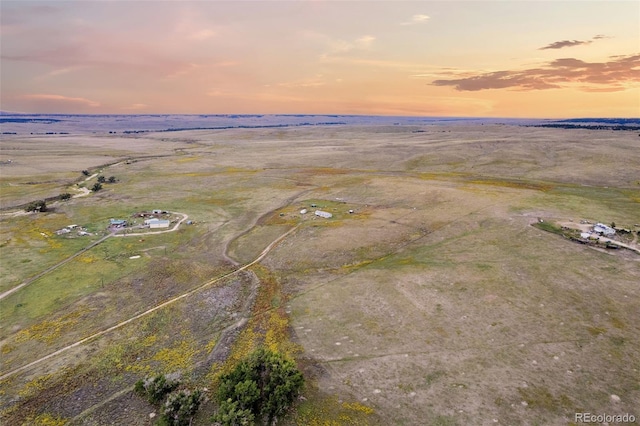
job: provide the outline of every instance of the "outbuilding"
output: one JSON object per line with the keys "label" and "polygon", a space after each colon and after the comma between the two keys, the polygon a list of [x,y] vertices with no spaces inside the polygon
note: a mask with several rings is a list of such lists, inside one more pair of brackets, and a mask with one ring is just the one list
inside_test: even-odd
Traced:
{"label": "outbuilding", "polygon": [[150,228],[165,228],[169,227],[170,223],[170,221],[168,220],[164,220],[156,218],[151,218],[153,219],[148,219],[144,221],[144,225],[149,227]]}
{"label": "outbuilding", "polygon": [[119,227],[124,227],[127,225],[127,221],[126,220],[116,219],[110,219],[110,226],[118,228]]}
{"label": "outbuilding", "polygon": [[151,222],[149,225],[149,227],[153,229],[156,228],[168,228],[170,225],[170,221],[168,220],[158,220]]}
{"label": "outbuilding", "polygon": [[331,218],[333,215],[331,213],[319,210],[316,210],[314,214],[317,216],[325,218]]}

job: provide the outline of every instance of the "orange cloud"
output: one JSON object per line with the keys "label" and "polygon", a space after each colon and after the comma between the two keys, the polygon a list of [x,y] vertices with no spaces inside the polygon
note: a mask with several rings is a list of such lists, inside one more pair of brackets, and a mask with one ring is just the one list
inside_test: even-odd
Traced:
{"label": "orange cloud", "polygon": [[434,80],[431,84],[437,86],[452,86],[459,91],[473,91],[510,88],[525,90],[539,90],[568,87],[569,85],[577,83],[581,85],[578,89],[584,91],[594,91],[593,86],[585,86],[585,84],[601,85],[598,91],[615,91],[624,90],[627,84],[640,82],[640,54],[611,57],[608,62],[587,62],[573,58],[567,58],[557,59],[548,63],[544,67],[521,70],[510,70],[482,73],[455,79],[442,79]]}

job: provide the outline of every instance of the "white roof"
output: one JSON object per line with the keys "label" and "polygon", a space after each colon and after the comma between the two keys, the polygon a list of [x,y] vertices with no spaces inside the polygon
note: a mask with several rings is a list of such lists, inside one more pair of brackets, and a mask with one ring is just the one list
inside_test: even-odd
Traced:
{"label": "white roof", "polygon": [[331,213],[319,210],[316,210],[314,214],[317,216],[323,217],[326,218],[331,218],[333,215]]}

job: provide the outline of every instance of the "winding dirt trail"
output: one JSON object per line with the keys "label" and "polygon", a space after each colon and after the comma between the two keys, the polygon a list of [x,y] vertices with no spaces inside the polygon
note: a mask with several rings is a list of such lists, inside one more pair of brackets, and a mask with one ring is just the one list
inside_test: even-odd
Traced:
{"label": "winding dirt trail", "polygon": [[18,373],[26,370],[45,361],[63,353],[75,347],[77,347],[111,332],[176,302],[192,295],[211,285],[236,274],[249,268],[259,262],[278,244],[289,235],[299,228],[299,224],[286,232],[271,243],[264,249],[256,259],[224,275],[214,278],[187,292],[166,301],[158,305],[119,323],[82,339],[23,366],[10,371],[0,376],[0,380],[3,380]]}

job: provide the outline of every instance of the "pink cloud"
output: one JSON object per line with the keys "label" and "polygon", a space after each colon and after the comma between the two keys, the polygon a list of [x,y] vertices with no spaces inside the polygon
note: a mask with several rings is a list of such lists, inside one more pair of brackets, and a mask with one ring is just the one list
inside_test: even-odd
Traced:
{"label": "pink cloud", "polygon": [[437,86],[452,86],[459,91],[477,91],[481,90],[511,88],[523,90],[540,90],[567,87],[571,84],[578,83],[582,85],[577,88],[583,91],[594,91],[593,87],[585,86],[584,83],[601,85],[597,91],[616,91],[623,90],[626,84],[640,82],[640,54],[634,55],[612,57],[608,62],[587,62],[574,58],[563,58],[554,60],[540,67],[522,70],[508,70],[484,73],[479,73],[461,78],[443,79],[434,80],[431,84]]}

